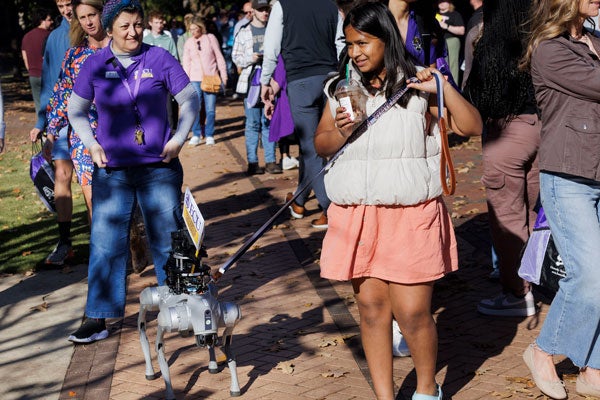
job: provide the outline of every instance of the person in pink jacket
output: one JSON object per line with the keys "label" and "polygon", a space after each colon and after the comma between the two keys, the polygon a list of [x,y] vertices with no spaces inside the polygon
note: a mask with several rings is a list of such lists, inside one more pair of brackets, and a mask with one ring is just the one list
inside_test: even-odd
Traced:
{"label": "person in pink jacket", "polygon": [[[214,93],[209,93],[201,90],[201,82],[204,75],[214,75],[219,74],[224,88],[227,83],[227,76],[226,63],[221,51],[217,38],[212,34],[207,32],[206,27],[201,17],[194,17],[190,25],[190,29],[191,37],[187,39],[184,45],[183,60],[183,67],[198,94],[201,105],[203,102],[206,112],[206,123],[204,129],[207,145],[215,145],[214,135],[216,103],[217,95]],[[201,133],[202,129],[200,119],[198,114],[192,128],[193,135],[190,140],[189,144],[194,146],[200,144]]]}

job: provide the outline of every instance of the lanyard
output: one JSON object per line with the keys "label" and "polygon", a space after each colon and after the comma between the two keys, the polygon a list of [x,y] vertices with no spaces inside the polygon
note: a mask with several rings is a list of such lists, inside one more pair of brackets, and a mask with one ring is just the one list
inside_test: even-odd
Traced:
{"label": "lanyard", "polygon": [[124,68],[116,58],[113,60],[113,64],[132,102],[136,119],[136,126],[134,134],[134,140],[139,145],[145,145],[144,130],[141,124],[141,115],[138,108],[136,99],[138,94],[142,78],[142,75],[145,63],[145,52],[139,65],[139,67],[134,75],[136,78],[135,86],[133,92],[132,91],[125,75]]}
{"label": "lanyard", "polygon": [[115,67],[123,85],[126,89],[132,102],[134,109],[139,121],[139,113],[136,100],[138,94],[144,68],[145,54],[144,54],[139,67],[133,77],[137,77],[135,84],[134,91],[132,92],[129,84],[125,75],[125,72],[123,67],[117,59],[115,58],[113,65]]}

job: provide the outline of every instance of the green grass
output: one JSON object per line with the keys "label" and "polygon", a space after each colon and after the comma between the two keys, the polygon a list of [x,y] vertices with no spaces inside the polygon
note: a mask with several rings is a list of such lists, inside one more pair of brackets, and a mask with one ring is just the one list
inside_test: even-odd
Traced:
{"label": "green grass", "polygon": [[[58,239],[58,229],[56,219],[56,215],[48,211],[39,199],[29,175],[29,162],[32,152],[30,144],[11,145],[6,152],[0,155],[0,273],[20,273],[45,268],[44,263],[45,257],[52,251]],[[72,186],[73,194],[73,208],[72,235],[75,257],[70,263],[74,265],[87,262],[88,256],[89,230],[85,205],[79,185],[74,181]]]}

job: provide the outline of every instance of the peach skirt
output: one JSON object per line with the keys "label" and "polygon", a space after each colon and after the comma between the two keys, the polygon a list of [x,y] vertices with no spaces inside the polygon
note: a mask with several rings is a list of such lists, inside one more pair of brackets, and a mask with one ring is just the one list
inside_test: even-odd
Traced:
{"label": "peach skirt", "polygon": [[322,278],[337,280],[346,280],[363,277],[372,277],[394,282],[408,284],[431,282],[458,268],[457,246],[451,219],[442,199],[437,198],[414,206],[374,206],[362,205],[340,206],[332,203],[327,211],[329,227],[324,239],[320,262]]}

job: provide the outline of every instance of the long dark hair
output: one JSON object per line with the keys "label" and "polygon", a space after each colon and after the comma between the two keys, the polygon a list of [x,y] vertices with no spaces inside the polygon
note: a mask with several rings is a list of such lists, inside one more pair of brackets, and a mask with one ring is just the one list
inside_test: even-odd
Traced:
{"label": "long dark hair", "polygon": [[[387,7],[383,3],[368,2],[357,5],[349,11],[343,23],[343,28],[351,26],[356,30],[377,37],[385,43],[384,54],[384,63],[386,74],[384,85],[386,98],[390,98],[395,93],[403,87],[407,78],[415,76],[416,68],[412,60],[408,57],[395,21]],[[346,51],[340,63],[338,76],[330,86],[329,91],[332,96],[336,86],[341,79],[345,79],[345,65],[351,61]],[[371,89],[370,79],[372,74],[362,74],[357,67],[358,77],[365,88]],[[397,103],[405,108],[411,96],[417,92],[411,89]],[[405,78],[399,82],[400,75]]]}
{"label": "long dark hair", "polygon": [[484,120],[493,119],[509,122],[522,111],[528,102],[535,102],[534,91],[531,76],[528,72],[519,70],[518,65],[525,47],[523,42],[527,28],[526,23],[531,0],[495,0],[484,2],[483,9],[484,18],[483,33],[474,50],[472,69],[464,90],[466,96],[478,108]]}

